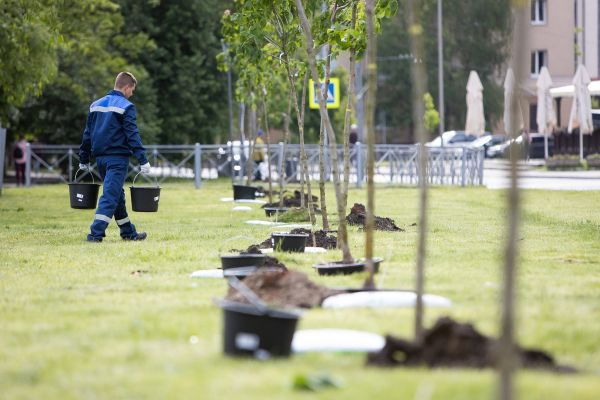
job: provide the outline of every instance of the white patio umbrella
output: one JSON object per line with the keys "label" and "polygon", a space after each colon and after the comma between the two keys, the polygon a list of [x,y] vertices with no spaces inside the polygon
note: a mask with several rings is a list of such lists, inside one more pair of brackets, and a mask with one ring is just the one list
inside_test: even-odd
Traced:
{"label": "white patio umbrella", "polygon": [[466,88],[467,92],[466,100],[467,104],[467,113],[465,131],[466,134],[471,134],[477,136],[481,136],[485,130],[485,121],[483,103],[483,86],[476,71],[470,71],[470,73]]}
{"label": "white patio umbrella", "polygon": [[536,84],[537,88],[537,116],[536,120],[539,133],[544,135],[544,140],[545,158],[548,159],[548,136],[552,133],[554,128],[556,125],[556,114],[553,105],[553,100],[550,93],[550,89],[553,83],[548,70],[544,65],[541,70]]}
{"label": "white patio umbrella", "polygon": [[569,120],[568,131],[571,133],[575,128],[579,128],[580,152],[580,159],[583,160],[583,134],[591,134],[593,130],[593,126],[591,112],[591,98],[588,86],[591,80],[585,67],[581,63],[577,69],[573,82],[574,88],[574,96],[573,103]]}
{"label": "white patio umbrella", "polygon": [[523,117],[519,105],[519,112],[514,116],[511,115],[511,97],[515,94],[516,88],[516,82],[514,74],[512,68],[508,68],[504,83],[504,112],[503,116],[504,128],[505,132],[508,136],[512,136],[515,132],[510,132],[511,124],[514,117],[515,121],[515,124],[520,131],[523,127]]}

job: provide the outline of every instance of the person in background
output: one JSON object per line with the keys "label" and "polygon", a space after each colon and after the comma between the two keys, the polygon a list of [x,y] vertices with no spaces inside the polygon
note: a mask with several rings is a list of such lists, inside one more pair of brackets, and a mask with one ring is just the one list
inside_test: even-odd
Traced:
{"label": "person in background", "polygon": [[349,138],[350,156],[350,162],[351,164],[355,164],[356,159],[356,155],[352,150],[358,140],[358,127],[356,124],[352,124],[350,128]]}
{"label": "person in background", "polygon": [[352,124],[350,128],[349,138],[349,142],[350,146],[351,146],[355,145],[358,140],[358,127],[356,124]]}
{"label": "person in background", "polygon": [[254,173],[254,181],[258,181],[262,180],[262,176],[260,168],[261,164],[265,160],[264,151],[264,142],[262,138],[264,133],[260,128],[257,132],[257,136],[255,140],[253,154],[253,159],[255,164]]}
{"label": "person in background", "polygon": [[17,186],[21,185],[22,186],[26,185],[25,184],[26,152],[28,143],[23,134],[19,134],[19,140],[15,144],[13,148],[13,153],[12,153],[15,165],[16,181]]}
{"label": "person in background", "polygon": [[133,94],[136,88],[137,82],[132,73],[122,72],[117,75],[113,89],[105,96],[93,102],[90,106],[79,154],[80,160],[79,166],[81,170],[90,171],[90,156],[96,157],[97,168],[103,180],[103,190],[87,240],[91,242],[101,242],[105,235],[105,231],[114,216],[116,222],[120,229],[120,235],[123,240],[144,240],[148,235],[144,232],[137,232],[127,213],[123,186],[127,175],[130,155],[136,156],[140,164],[142,173],[149,173],[151,168],[150,164],[147,159],[136,122],[136,110],[134,105],[128,100]]}

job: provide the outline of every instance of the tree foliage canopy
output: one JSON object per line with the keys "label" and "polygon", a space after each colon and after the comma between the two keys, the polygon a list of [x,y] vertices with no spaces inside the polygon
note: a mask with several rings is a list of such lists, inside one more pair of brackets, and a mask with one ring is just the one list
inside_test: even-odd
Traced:
{"label": "tree foliage canopy", "polygon": [[[219,16],[228,3],[215,0],[172,0],[168,1],[144,0],[35,0],[9,0],[0,4],[0,17],[9,21],[0,28],[0,58],[3,73],[0,79],[0,117],[13,135],[25,133],[47,143],[77,143],[80,139],[89,104],[109,91],[118,72],[128,70],[135,74],[139,82],[133,101],[138,109],[138,124],[145,143],[172,143],[211,142],[225,129],[224,106],[226,102],[225,81],[218,72],[215,57],[220,48]],[[20,24],[22,15],[32,15],[24,20],[32,26],[26,38]]]}

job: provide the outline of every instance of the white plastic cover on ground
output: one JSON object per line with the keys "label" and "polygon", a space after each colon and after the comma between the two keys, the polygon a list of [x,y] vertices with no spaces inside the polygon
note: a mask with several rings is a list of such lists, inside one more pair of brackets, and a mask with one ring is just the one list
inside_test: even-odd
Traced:
{"label": "white plastic cover on ground", "polygon": [[251,207],[245,206],[236,206],[232,208],[232,211],[251,211],[252,209]]}
{"label": "white plastic cover on ground", "polygon": [[295,332],[292,343],[292,351],[296,353],[307,352],[373,352],[381,350],[385,344],[385,339],[380,335],[368,332],[342,329],[310,329],[306,330],[299,330]]}
{"label": "white plastic cover on ground", "polygon": [[222,269],[209,269],[205,270],[197,270],[190,274],[191,279],[192,278],[220,278],[222,279],[224,277]]}
{"label": "white plastic cover on ground", "polygon": [[[320,247],[310,247],[306,246],[305,249],[304,253],[324,253],[328,250],[327,249]],[[273,253],[273,249],[272,248],[269,248],[265,249],[261,249],[261,252],[264,254],[268,254]]]}
{"label": "white plastic cover on ground", "polygon": [[[416,293],[407,291],[360,291],[362,292],[344,293],[327,297],[322,304],[322,308],[358,308],[362,307],[373,308],[398,307],[414,307],[416,302]],[[423,299],[424,307],[450,307],[452,304],[450,300],[441,296],[436,295],[424,294]]]}
{"label": "white plastic cover on ground", "polygon": [[220,199],[220,201],[225,202],[232,202],[234,201],[238,203],[247,203],[262,204],[266,204],[266,201],[257,199],[240,199],[234,200],[233,197],[224,197]]}

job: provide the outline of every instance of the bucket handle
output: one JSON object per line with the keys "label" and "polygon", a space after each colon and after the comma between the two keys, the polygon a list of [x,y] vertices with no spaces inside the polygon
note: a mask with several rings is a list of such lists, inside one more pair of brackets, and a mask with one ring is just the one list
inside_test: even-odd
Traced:
{"label": "bucket handle", "polygon": [[[92,183],[95,184],[94,175],[91,171],[91,169],[87,171],[90,173],[90,174],[92,178]],[[75,174],[74,181],[77,182],[77,173],[83,169],[79,168],[76,172]]]}
{"label": "bucket handle", "polygon": [[[135,176],[132,183],[132,187],[136,186],[135,185],[135,181],[138,176],[142,173],[141,169]],[[154,177],[155,182],[155,186],[158,188],[159,186],[157,180],[157,179],[158,178]],[[145,173],[144,175],[146,175]]]}

